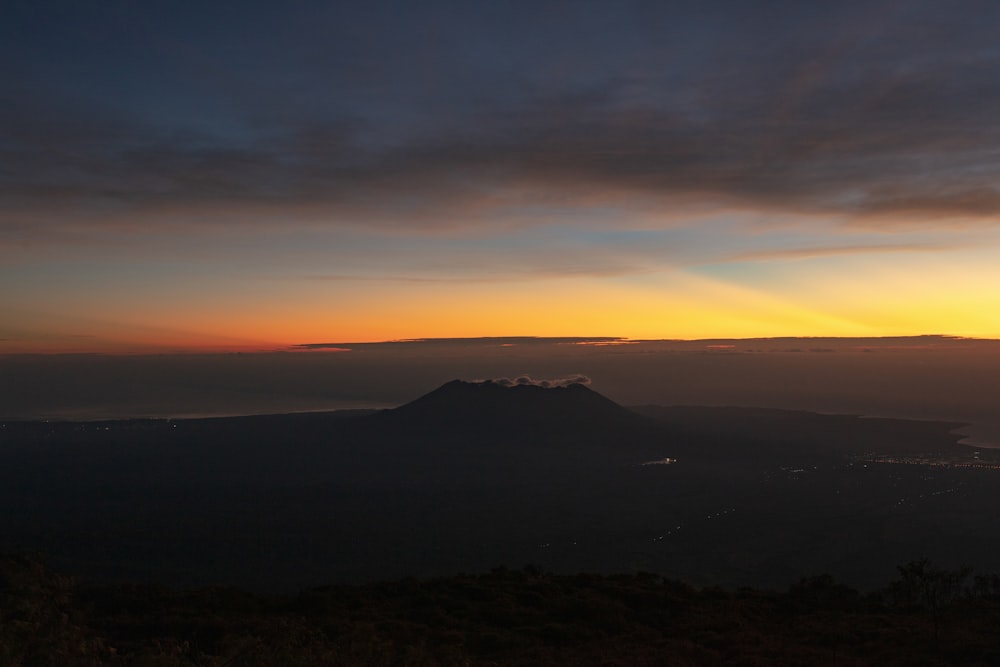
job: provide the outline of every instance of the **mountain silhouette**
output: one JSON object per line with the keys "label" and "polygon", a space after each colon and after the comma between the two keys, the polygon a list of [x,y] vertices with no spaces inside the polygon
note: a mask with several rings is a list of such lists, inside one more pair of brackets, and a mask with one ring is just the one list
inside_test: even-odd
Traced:
{"label": "mountain silhouette", "polygon": [[546,432],[551,431],[587,433],[628,430],[649,427],[648,420],[581,384],[553,387],[543,387],[529,384],[508,386],[491,381],[472,382],[453,380],[415,400],[381,415],[385,420],[417,429],[477,431],[482,433],[516,431]]}

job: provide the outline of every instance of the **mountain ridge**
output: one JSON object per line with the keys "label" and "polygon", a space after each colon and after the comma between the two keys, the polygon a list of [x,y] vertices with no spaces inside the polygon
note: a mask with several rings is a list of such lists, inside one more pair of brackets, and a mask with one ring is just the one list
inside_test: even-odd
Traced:
{"label": "mountain ridge", "polygon": [[509,387],[491,380],[479,381],[452,380],[408,403],[379,415],[385,420],[421,427],[438,427],[464,429],[489,427],[494,429],[525,428],[605,430],[646,426],[650,421],[581,383],[573,383],[562,386],[546,387],[533,384],[515,384]]}

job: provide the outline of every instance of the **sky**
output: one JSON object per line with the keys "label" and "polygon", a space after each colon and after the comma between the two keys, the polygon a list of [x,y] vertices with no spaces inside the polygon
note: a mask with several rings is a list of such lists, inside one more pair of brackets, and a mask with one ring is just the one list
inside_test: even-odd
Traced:
{"label": "sky", "polygon": [[0,17],[0,353],[285,350],[321,343],[497,336],[614,336],[635,339],[947,335],[1000,339],[1000,5],[993,0],[821,2],[719,0],[695,2],[309,2],[66,2],[6,0]]}

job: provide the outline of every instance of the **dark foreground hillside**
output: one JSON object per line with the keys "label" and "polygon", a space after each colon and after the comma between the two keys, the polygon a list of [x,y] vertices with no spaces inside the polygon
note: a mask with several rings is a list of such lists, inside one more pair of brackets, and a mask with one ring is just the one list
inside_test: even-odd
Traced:
{"label": "dark foreground hillside", "polygon": [[946,571],[921,560],[899,567],[899,578],[887,587],[864,596],[824,575],[802,580],[783,593],[694,587],[652,574],[594,575],[555,575],[530,567],[518,570],[498,569],[484,574],[325,587],[281,597],[214,588],[179,592],[152,586],[78,587],[29,558],[0,557],[0,663],[6,667],[99,665],[176,667],[367,665],[691,665],[994,665],[1000,662],[1000,579],[995,576],[972,577],[968,571]]}

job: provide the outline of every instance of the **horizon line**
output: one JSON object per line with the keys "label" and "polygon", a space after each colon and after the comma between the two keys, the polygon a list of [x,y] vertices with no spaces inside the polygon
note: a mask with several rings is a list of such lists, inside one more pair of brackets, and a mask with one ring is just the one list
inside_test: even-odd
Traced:
{"label": "horizon line", "polygon": [[797,335],[737,337],[657,338],[633,338],[620,336],[492,336],[446,337],[422,337],[343,342],[316,342],[255,348],[241,346],[228,349],[218,347],[200,348],[196,346],[146,350],[124,349],[120,351],[111,350],[43,351],[0,351],[0,358],[78,356],[100,357],[250,355],[314,352],[341,353],[351,352],[356,348],[368,348],[384,346],[470,344],[485,344],[506,347],[553,344],[595,347],[666,343],[683,344],[738,343],[788,341],[869,341],[875,343],[894,341],[951,342],[1000,342],[1000,338],[934,333],[866,336]]}

